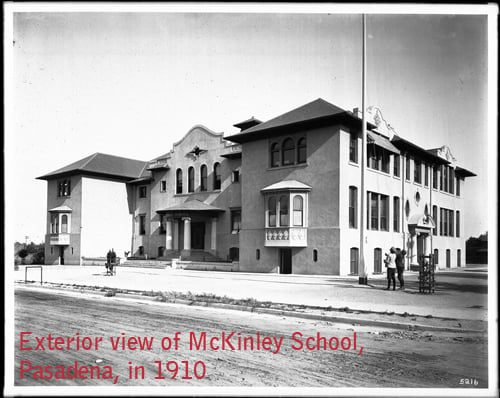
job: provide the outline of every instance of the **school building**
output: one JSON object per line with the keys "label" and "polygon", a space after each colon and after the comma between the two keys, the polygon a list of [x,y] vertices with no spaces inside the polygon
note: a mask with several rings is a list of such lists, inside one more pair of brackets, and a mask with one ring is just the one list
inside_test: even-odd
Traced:
{"label": "school building", "polygon": [[148,162],[98,153],[38,178],[47,181],[47,225],[45,251],[47,264],[84,264],[87,258],[104,256],[111,247],[121,257],[157,261],[189,261],[233,264],[232,270],[252,272],[347,275],[358,274],[360,257],[360,228],[361,194],[365,202],[365,264],[369,275],[384,272],[383,255],[392,246],[407,250],[407,268],[416,267],[424,255],[431,255],[439,268],[464,266],[465,244],[463,197],[465,179],[476,175],[460,166],[448,146],[427,149],[398,135],[387,125],[378,109],[369,109],[365,179],[365,192],[361,192],[361,117],[358,111],[344,110],[322,99],[318,99],[265,122],[252,118],[234,125],[240,132],[225,136],[200,125],[194,127],[166,153]]}

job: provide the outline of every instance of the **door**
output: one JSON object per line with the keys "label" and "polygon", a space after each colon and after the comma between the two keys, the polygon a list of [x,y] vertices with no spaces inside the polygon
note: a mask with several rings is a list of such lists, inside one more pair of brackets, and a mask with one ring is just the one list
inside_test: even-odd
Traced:
{"label": "door", "polygon": [[60,265],[64,265],[64,246],[59,246],[59,263]]}
{"label": "door", "polygon": [[203,222],[194,222],[192,223],[191,224],[191,248],[194,249],[203,250],[204,248],[205,236],[205,223]]}
{"label": "door", "polygon": [[291,274],[292,272],[292,253],[291,248],[283,248],[285,249],[280,249],[280,274]]}
{"label": "door", "polygon": [[422,234],[419,234],[417,237],[417,260],[418,264],[421,264],[423,254],[424,256],[425,254],[425,238],[426,236]]}

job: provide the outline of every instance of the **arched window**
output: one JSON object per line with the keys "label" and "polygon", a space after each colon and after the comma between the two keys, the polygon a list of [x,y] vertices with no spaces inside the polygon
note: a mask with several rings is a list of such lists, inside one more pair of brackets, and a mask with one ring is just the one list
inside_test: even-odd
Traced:
{"label": "arched window", "polygon": [[280,226],[288,226],[289,224],[289,197],[284,195],[280,197],[279,204],[280,209],[279,212],[280,217],[279,218]]}
{"label": "arched window", "polygon": [[200,169],[200,190],[203,191],[207,191],[207,167],[206,165],[202,165]]}
{"label": "arched window", "polygon": [[194,192],[194,169],[193,167],[189,167],[188,172],[188,192]]}
{"label": "arched window", "polygon": [[287,139],[283,141],[282,148],[282,165],[290,165],[295,163],[295,148],[293,140],[291,138],[287,138]]}
{"label": "arched window", "polygon": [[307,144],[306,139],[307,138],[303,137],[299,139],[297,147],[297,163],[305,163],[307,160]]}
{"label": "arched window", "polygon": [[274,143],[271,145],[270,152],[270,166],[273,167],[278,167],[279,165],[280,151],[278,143]]}
{"label": "arched window", "polygon": [[68,216],[66,215],[62,215],[61,220],[61,232],[64,233],[68,233]]}
{"label": "arched window", "polygon": [[183,173],[181,169],[177,169],[176,174],[176,194],[182,194],[183,188],[183,180],[182,182],[183,177]]}
{"label": "arched window", "polygon": [[221,179],[220,164],[215,162],[214,167],[213,187],[214,190],[220,190],[221,188]]}
{"label": "arched window", "polygon": [[271,227],[276,227],[276,198],[274,197],[270,197],[268,201],[268,226]]}
{"label": "arched window", "polygon": [[293,199],[293,225],[296,226],[303,226],[303,198],[299,195],[295,195]]}

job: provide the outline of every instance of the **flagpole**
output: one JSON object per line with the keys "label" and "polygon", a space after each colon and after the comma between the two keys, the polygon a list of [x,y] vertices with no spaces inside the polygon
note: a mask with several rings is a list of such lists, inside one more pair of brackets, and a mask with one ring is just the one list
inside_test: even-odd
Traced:
{"label": "flagpole", "polygon": [[361,205],[360,224],[360,247],[359,270],[358,272],[359,276],[359,284],[367,285],[368,279],[365,262],[365,214],[366,216],[365,207],[369,204],[365,203],[366,198],[365,189],[365,172],[366,150],[366,136],[367,132],[366,123],[366,99],[367,95],[366,84],[366,16],[364,13],[362,16],[362,139],[361,162],[361,196],[360,201]]}

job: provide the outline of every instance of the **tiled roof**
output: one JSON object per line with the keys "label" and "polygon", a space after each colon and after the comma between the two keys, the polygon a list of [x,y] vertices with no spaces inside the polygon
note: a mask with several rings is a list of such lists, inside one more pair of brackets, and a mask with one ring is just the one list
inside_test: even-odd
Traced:
{"label": "tiled roof", "polygon": [[296,124],[308,121],[318,120],[338,115],[345,114],[346,116],[355,117],[352,113],[346,111],[320,98],[270,120],[247,129],[240,133],[225,138],[229,140],[237,142],[245,141],[249,138],[249,135],[259,135],[257,133],[277,128]]}
{"label": "tiled roof", "polygon": [[100,153],[96,153],[78,161],[37,178],[39,179],[48,180],[59,177],[59,176],[80,174],[87,175],[98,175],[123,179],[127,180],[139,178],[144,172],[147,162],[126,158]]}

